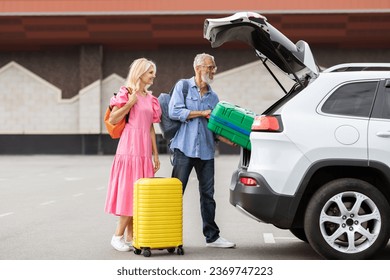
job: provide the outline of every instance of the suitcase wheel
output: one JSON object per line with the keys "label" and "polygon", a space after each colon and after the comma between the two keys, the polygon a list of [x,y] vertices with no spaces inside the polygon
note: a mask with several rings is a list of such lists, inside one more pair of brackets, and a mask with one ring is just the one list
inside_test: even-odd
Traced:
{"label": "suitcase wheel", "polygon": [[168,248],[167,251],[172,254],[173,253],[175,252],[175,248]]}
{"label": "suitcase wheel", "polygon": [[177,250],[177,254],[180,255],[184,255],[184,249],[182,247],[178,247]]}
{"label": "suitcase wheel", "polygon": [[144,249],[143,254],[144,257],[150,257],[151,255],[151,250],[149,249]]}
{"label": "suitcase wheel", "polygon": [[140,255],[142,251],[139,249],[134,248],[134,254],[139,255]]}

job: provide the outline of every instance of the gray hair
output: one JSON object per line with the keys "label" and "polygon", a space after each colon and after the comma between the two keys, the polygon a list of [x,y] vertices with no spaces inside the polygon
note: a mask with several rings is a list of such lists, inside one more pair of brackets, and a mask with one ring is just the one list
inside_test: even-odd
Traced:
{"label": "gray hair", "polygon": [[195,57],[193,65],[194,69],[194,71],[196,67],[203,64],[206,58],[211,58],[214,63],[215,63],[214,57],[211,55],[204,53],[200,53],[202,54],[197,54]]}

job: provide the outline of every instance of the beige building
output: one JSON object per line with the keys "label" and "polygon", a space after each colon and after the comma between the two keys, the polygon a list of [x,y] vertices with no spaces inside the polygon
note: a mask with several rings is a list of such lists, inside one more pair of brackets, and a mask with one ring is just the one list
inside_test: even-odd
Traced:
{"label": "beige building", "polygon": [[[113,153],[117,142],[108,137],[102,119],[110,97],[123,83],[131,61],[139,57],[148,57],[157,63],[157,77],[152,88],[154,96],[170,90],[176,80],[193,75],[192,62],[196,53],[207,52],[215,56],[219,71],[212,86],[221,99],[251,110],[259,114],[283,94],[278,86],[252,51],[242,44],[230,44],[213,50],[202,34],[204,20],[209,17],[223,17],[242,10],[259,12],[266,16],[269,22],[294,42],[303,39],[309,43],[319,65],[326,67],[343,62],[390,62],[390,1],[326,1],[295,1],[293,6],[290,1],[229,1],[199,1],[195,4],[172,0],[158,1],[108,1],[83,1],[5,1],[0,2],[0,120],[0,154],[51,154],[55,153],[76,154],[102,154]],[[165,142],[159,137],[160,152],[166,151]],[[229,152],[222,145],[221,152]]]}

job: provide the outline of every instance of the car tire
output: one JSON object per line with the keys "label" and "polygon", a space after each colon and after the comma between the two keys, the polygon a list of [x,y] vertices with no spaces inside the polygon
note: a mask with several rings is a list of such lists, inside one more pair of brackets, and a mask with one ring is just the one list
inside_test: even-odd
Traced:
{"label": "car tire", "polygon": [[384,196],[379,190],[369,183],[361,180],[350,178],[342,178],[330,182],[321,187],[313,196],[309,203],[305,213],[304,227],[309,243],[316,252],[328,259],[366,259],[370,258],[386,245],[389,239],[389,224],[390,208],[388,203]]}
{"label": "car tire", "polygon": [[292,234],[297,238],[301,240],[301,241],[308,242],[308,240],[306,234],[304,230],[304,228],[292,228],[290,229],[289,229]]}

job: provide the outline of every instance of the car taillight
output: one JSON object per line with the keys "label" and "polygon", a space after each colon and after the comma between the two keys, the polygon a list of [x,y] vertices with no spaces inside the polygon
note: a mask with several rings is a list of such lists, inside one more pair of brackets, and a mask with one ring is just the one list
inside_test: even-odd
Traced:
{"label": "car taillight", "polygon": [[240,180],[241,183],[247,186],[256,186],[257,184],[256,180],[252,178],[248,177],[241,177]]}
{"label": "car taillight", "polygon": [[283,129],[281,120],[280,116],[269,116],[263,115],[261,116],[256,116],[252,125],[252,131],[264,131],[277,132],[281,132]]}

